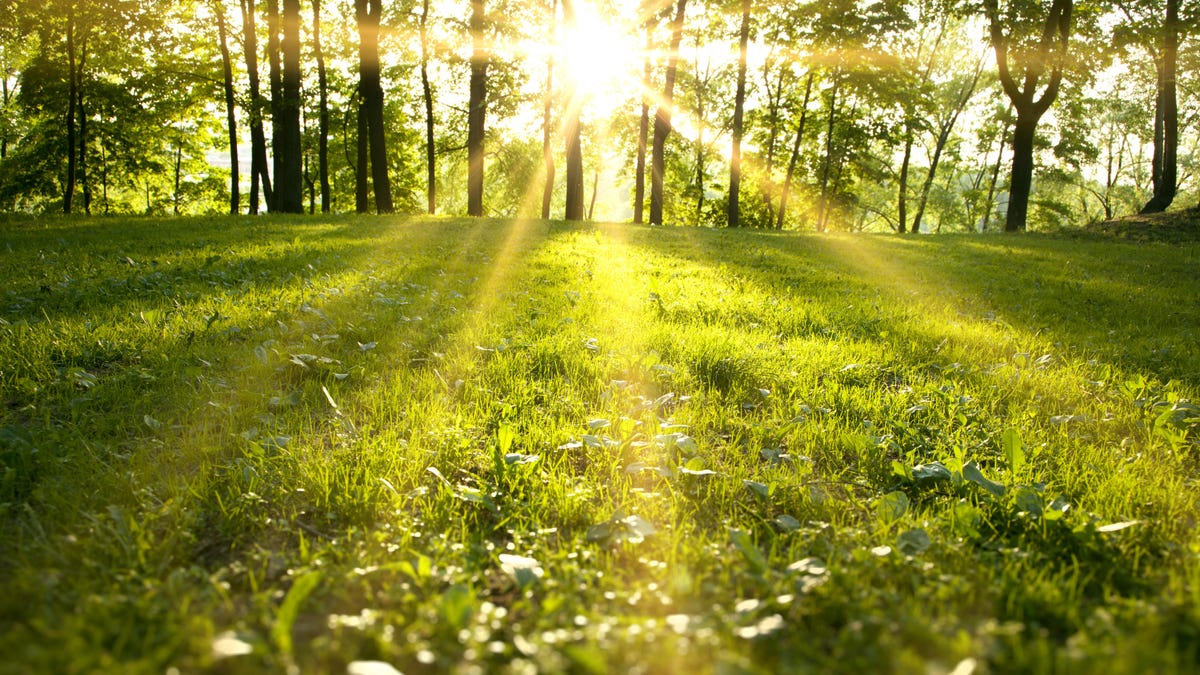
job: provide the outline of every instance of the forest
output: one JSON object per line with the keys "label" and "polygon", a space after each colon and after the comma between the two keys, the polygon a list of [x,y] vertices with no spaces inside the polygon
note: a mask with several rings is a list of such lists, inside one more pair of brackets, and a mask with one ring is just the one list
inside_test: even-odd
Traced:
{"label": "forest", "polygon": [[278,212],[362,212],[556,218],[784,229],[918,232],[1053,229],[1177,205],[1194,206],[1200,198],[1199,50],[1190,48],[1197,7],[1177,0],[1013,1],[890,0],[771,3],[760,0],[474,0],[467,2],[272,0],[165,2],[154,0],[5,1],[0,9],[3,106],[0,122],[0,209],[13,212],[164,215]]}

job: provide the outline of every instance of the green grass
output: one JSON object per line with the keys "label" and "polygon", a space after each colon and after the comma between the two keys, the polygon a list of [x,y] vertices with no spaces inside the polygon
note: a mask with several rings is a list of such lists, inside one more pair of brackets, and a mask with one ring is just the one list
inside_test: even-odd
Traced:
{"label": "green grass", "polygon": [[229,218],[200,220],[8,221],[0,232],[0,672],[345,671],[350,661],[385,660],[403,671],[754,672],[988,672],[1195,672],[1200,654],[1200,541],[1197,536],[1200,417],[1200,247],[1037,236],[808,236],[678,229],[450,220]]}

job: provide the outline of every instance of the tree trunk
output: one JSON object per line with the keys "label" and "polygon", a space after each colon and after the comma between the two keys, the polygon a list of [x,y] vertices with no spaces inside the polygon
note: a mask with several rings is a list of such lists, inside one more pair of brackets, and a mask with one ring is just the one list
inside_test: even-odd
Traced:
{"label": "tree trunk", "polygon": [[600,172],[600,167],[596,166],[593,176],[592,189],[591,197],[587,211],[586,219],[591,222],[594,218],[594,208],[596,201],[598,189],[598,183]]}
{"label": "tree trunk", "polygon": [[663,219],[663,190],[665,162],[665,144],[671,129],[671,122],[674,88],[680,43],[682,39],[683,26],[687,0],[678,0],[676,13],[672,21],[671,35],[662,101],[657,107],[655,116],[651,163],[651,202],[649,223],[661,226]]}
{"label": "tree trunk", "polygon": [[727,208],[727,226],[733,228],[740,227],[740,198],[741,170],[741,146],[743,134],[744,110],[746,88],[747,54],[750,24],[750,14],[751,4],[750,0],[742,0],[742,13],[739,37],[739,52],[738,69],[732,132],[732,148],[730,164],[730,178]]}
{"label": "tree trunk", "polygon": [[357,110],[356,123],[355,189],[356,213],[365,214],[370,212],[370,187],[369,136],[366,105],[361,96]]}
{"label": "tree trunk", "polygon": [[313,0],[313,31],[314,53],[318,70],[319,113],[318,122],[318,169],[320,188],[321,213],[331,213],[331,189],[329,179],[328,156],[328,143],[330,116],[328,102],[328,81],[321,37],[321,0]]}
{"label": "tree trunk", "polygon": [[816,229],[819,232],[824,232],[826,227],[827,213],[828,186],[832,164],[833,144],[837,107],[837,97],[840,81],[836,78],[830,92],[829,114],[826,132],[826,149],[822,170]]}
{"label": "tree trunk", "polygon": [[814,73],[809,71],[806,79],[805,92],[801,110],[801,116],[798,126],[780,198],[780,203],[776,228],[780,230],[784,228],[787,204],[790,189],[801,149],[814,77]]}
{"label": "tree trunk", "polygon": [[363,131],[364,121],[367,140],[371,174],[371,186],[374,194],[376,211],[381,214],[394,212],[387,161],[385,124],[383,112],[384,96],[382,89],[378,45],[382,0],[355,0],[356,16],[360,40],[359,53],[360,95],[362,99],[361,111],[366,119],[359,122],[360,135]]}
{"label": "tree trunk", "polygon": [[652,20],[647,18],[645,26],[646,31],[645,52],[643,59],[643,74],[641,84],[641,113],[639,121],[635,175],[634,224],[642,224],[645,198],[645,178],[647,138],[649,130],[649,120],[650,100],[649,91],[651,70]]}
{"label": "tree trunk", "polygon": [[182,153],[182,142],[177,140],[174,167],[174,181],[173,204],[173,216],[180,216],[181,191],[181,175]]}
{"label": "tree trunk", "polygon": [[87,152],[88,130],[86,109],[84,105],[83,76],[86,67],[87,51],[87,40],[86,33],[80,41],[80,55],[76,72],[77,83],[75,87],[78,110],[79,130],[78,142],[79,150],[79,158],[77,168],[77,178],[82,191],[83,205],[85,214],[91,215],[91,192],[87,169]]}
{"label": "tree trunk", "polygon": [[435,143],[435,123],[433,113],[433,97],[428,72],[429,51],[427,26],[430,8],[430,0],[423,0],[420,28],[421,64],[420,69],[425,117],[426,143],[427,212],[432,215],[436,213],[436,166]]}
{"label": "tree trunk", "polygon": [[1155,112],[1154,147],[1152,170],[1153,196],[1142,209],[1141,213],[1162,212],[1173,202],[1177,189],[1178,110],[1177,105],[1177,56],[1179,37],[1178,0],[1167,0],[1162,48],[1155,60],[1157,74]]}
{"label": "tree trunk", "polygon": [[[913,122],[909,119],[905,121],[905,141],[903,157],[899,177],[899,182],[897,198],[897,210],[898,224],[897,231],[902,234],[907,232],[907,201],[908,177],[914,140]],[[914,225],[914,233],[918,233],[919,229]]]}
{"label": "tree trunk", "polygon": [[483,202],[485,159],[485,132],[487,97],[487,84],[486,80],[489,55],[485,44],[484,27],[484,0],[471,0],[472,11],[469,22],[469,29],[472,39],[472,54],[470,62],[469,98],[468,109],[468,215],[474,217],[483,217]]}
{"label": "tree trunk", "polygon": [[1010,181],[1008,206],[1004,228],[1005,232],[1025,231],[1034,162],[1033,153],[1038,118],[1030,112],[1026,112],[1018,108],[1013,134],[1013,158]]}
{"label": "tree trunk", "polygon": [[266,140],[263,125],[263,111],[266,105],[261,95],[258,68],[258,48],[254,0],[241,0],[241,7],[244,33],[243,42],[249,82],[250,103],[251,151],[251,189],[249,209],[250,214],[257,214],[260,209],[259,187],[261,183],[262,195],[268,205],[273,197],[273,193],[267,165]]}
{"label": "tree trunk", "polygon": [[[566,78],[565,101],[566,105],[563,126],[566,143],[565,170],[565,219],[569,221],[578,221],[583,218],[584,182],[580,123],[579,119],[582,102],[578,94],[578,85],[573,76]],[[570,31],[578,27],[574,4],[574,0],[563,0],[564,21]]]}
{"label": "tree trunk", "polygon": [[284,112],[282,107],[284,97],[280,53],[280,27],[279,0],[265,0],[266,5],[268,73],[270,95],[271,126],[272,130],[271,145],[272,172],[275,177],[275,188],[273,193],[268,199],[268,210],[278,212],[281,208],[282,193],[289,189],[285,180],[283,165],[286,156],[283,123]]}
{"label": "tree trunk", "polygon": [[302,141],[300,118],[300,88],[301,84],[300,61],[300,0],[282,0],[282,48],[281,99],[277,108],[281,117],[279,123],[281,146],[275,153],[280,159],[280,169],[277,175],[276,191],[279,196],[279,210],[284,213],[304,213],[304,195]]}
{"label": "tree trunk", "polygon": [[993,203],[1001,169],[1003,160],[1003,151],[1008,130],[1008,123],[1006,119],[1000,133],[998,151],[996,161],[993,167],[992,174],[990,178],[987,196],[985,203],[984,216],[981,231],[985,232],[989,229],[993,207]]}
{"label": "tree trunk", "polygon": [[224,8],[218,1],[214,7],[218,27],[219,45],[222,59],[223,79],[223,85],[227,117],[227,128],[229,143],[230,167],[230,215],[237,215],[240,211],[240,189],[236,115],[235,108],[236,104],[235,100],[232,67],[227,38],[227,30],[224,13]]}
{"label": "tree trunk", "polygon": [[[555,168],[552,144],[553,77],[555,60],[552,50],[547,57],[547,68],[543,104],[543,148],[544,182],[542,200],[541,217],[549,220],[553,194],[555,175]],[[553,0],[550,15],[550,27],[547,38],[548,42],[553,42],[556,26],[557,0]]]}
{"label": "tree trunk", "polygon": [[63,207],[66,214],[71,214],[76,178],[76,115],[77,78],[75,54],[75,26],[73,4],[68,12],[67,29],[68,75],[68,99],[66,120],[67,142],[67,174],[65,183]]}

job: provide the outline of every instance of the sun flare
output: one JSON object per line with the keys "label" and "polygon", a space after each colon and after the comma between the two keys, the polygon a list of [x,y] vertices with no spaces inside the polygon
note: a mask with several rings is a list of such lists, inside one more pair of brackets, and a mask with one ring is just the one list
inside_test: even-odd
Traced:
{"label": "sun flare", "polygon": [[559,52],[565,76],[580,97],[599,103],[627,97],[631,93],[635,93],[640,85],[641,52],[636,40],[621,25],[612,22],[600,15],[591,3],[581,0],[576,0],[576,19],[573,25],[565,25],[560,35]]}

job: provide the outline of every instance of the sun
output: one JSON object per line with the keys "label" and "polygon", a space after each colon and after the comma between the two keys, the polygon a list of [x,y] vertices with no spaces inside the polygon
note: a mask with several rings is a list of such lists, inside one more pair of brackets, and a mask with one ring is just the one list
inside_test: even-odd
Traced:
{"label": "sun", "polygon": [[575,25],[566,25],[561,32],[558,48],[565,76],[579,97],[594,105],[614,104],[627,97],[630,91],[640,87],[641,49],[636,40],[623,25],[600,15],[594,4],[586,0],[573,0],[576,16]]}

